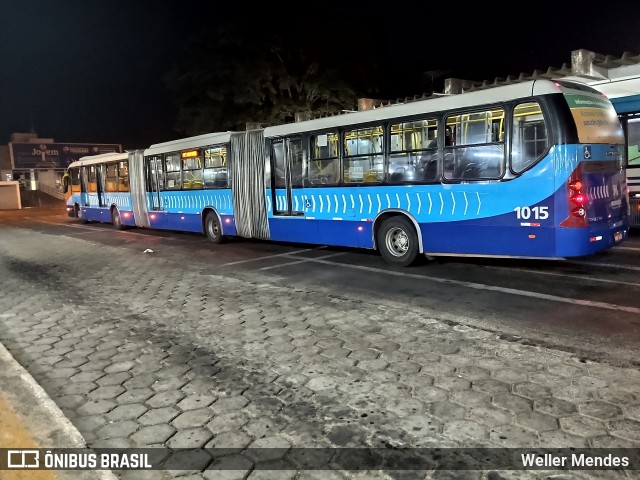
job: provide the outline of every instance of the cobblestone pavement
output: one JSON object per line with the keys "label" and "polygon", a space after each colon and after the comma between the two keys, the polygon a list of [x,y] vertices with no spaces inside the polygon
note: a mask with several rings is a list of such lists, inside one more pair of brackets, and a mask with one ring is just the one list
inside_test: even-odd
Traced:
{"label": "cobblestone pavement", "polygon": [[[383,299],[343,298],[328,291],[286,288],[267,276],[246,277],[183,259],[179,262],[156,256],[103,246],[84,239],[58,237],[21,229],[0,229],[0,340],[43,387],[93,447],[163,446],[184,448],[307,447],[640,447],[640,370],[585,361],[569,353],[536,346],[426,315],[410,306],[387,305]],[[636,472],[608,471],[537,472],[427,471],[335,471],[255,470],[249,461],[241,470],[203,470],[163,472],[115,471],[121,479],[167,478],[174,476],[191,479],[297,479],[390,478],[535,479],[635,478]],[[205,457],[200,468],[204,469],[212,459]]]}

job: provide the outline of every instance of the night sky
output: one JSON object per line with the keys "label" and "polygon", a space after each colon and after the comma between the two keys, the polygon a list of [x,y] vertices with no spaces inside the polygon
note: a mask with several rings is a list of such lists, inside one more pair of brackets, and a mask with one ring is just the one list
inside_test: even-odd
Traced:
{"label": "night sky", "polygon": [[580,10],[557,11],[560,2],[510,2],[508,11],[499,12],[500,2],[489,2],[468,11],[462,2],[438,2],[439,8],[428,2],[347,2],[297,2],[298,10],[278,10],[276,1],[259,7],[249,2],[209,2],[204,7],[201,1],[75,0],[0,0],[0,144],[8,144],[10,133],[35,131],[41,136],[62,143],[120,143],[126,148],[139,148],[184,136],[174,130],[175,108],[161,77],[183,57],[191,31],[222,22],[235,22],[238,29],[267,34],[279,29],[299,46],[313,53],[323,52],[325,61],[334,64],[352,82],[362,81],[361,74],[349,77],[355,65],[366,72],[369,64],[378,66],[370,71],[381,90],[367,96],[392,99],[421,94],[430,88],[427,72],[436,72],[436,76],[484,80],[570,63],[571,50],[585,49],[618,57],[626,51],[640,55],[640,1],[599,3],[596,11],[588,9],[589,2],[580,3]]}

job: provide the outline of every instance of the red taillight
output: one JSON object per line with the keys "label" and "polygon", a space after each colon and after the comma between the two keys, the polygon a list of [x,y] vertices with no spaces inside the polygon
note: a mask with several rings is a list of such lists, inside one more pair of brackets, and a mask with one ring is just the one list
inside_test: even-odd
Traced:
{"label": "red taillight", "polygon": [[568,184],[568,185],[570,189],[576,192],[582,191],[583,185],[581,181],[573,181]]}
{"label": "red taillight", "polygon": [[569,216],[559,224],[563,227],[570,227],[574,228],[585,227],[588,225],[587,212],[586,208],[588,200],[585,190],[585,186],[582,180],[581,166],[578,166],[571,175],[567,183],[567,192],[569,212]]}
{"label": "red taillight", "polygon": [[570,195],[570,200],[575,204],[580,206],[584,206],[586,202],[587,198],[585,194],[581,193],[577,193],[571,196]]}

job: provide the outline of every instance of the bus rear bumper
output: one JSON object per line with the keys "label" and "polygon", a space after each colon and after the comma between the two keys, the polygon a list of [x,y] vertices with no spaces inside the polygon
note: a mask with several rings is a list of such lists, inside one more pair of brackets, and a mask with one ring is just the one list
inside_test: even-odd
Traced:
{"label": "bus rear bumper", "polygon": [[625,223],[624,225],[616,225],[597,228],[591,227],[586,230],[581,228],[564,228],[558,229],[556,237],[557,254],[561,257],[573,257],[590,255],[611,248],[624,242],[628,238],[629,228]]}

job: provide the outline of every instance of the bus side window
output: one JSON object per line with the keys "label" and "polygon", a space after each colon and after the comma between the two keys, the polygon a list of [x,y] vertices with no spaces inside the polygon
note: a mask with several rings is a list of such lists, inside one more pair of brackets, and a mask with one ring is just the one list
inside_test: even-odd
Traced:
{"label": "bus side window", "polygon": [[228,176],[226,156],[227,154],[226,146],[213,146],[205,149],[204,154],[203,186],[205,189],[216,188],[226,188],[228,184]]}
{"label": "bus side window", "polygon": [[183,184],[183,189],[202,189],[203,185],[203,179],[202,164],[200,156],[196,157],[182,158]]}
{"label": "bus side window", "polygon": [[106,165],[106,187],[105,192],[114,192],[118,191],[117,170],[117,163],[110,163]]}
{"label": "bus side window", "polygon": [[337,183],[339,178],[338,132],[336,131],[325,133],[312,135],[310,139],[311,143],[310,158],[308,166],[308,177],[310,185],[333,185]]}
{"label": "bus side window", "polygon": [[344,150],[346,153],[343,159],[343,179],[345,183],[374,183],[383,181],[384,177],[383,133],[384,133],[382,126],[374,126],[352,130],[345,132],[344,144]]}
{"label": "bus side window", "polygon": [[65,191],[72,193],[76,193],[80,192],[80,169],[70,169],[67,174],[66,177],[67,190]]}
{"label": "bus side window", "polygon": [[286,187],[286,175],[285,152],[285,146],[284,141],[278,140],[272,144],[273,177],[274,181],[274,188],[282,188]]}
{"label": "bus side window", "polygon": [[287,157],[288,157],[290,181],[292,187],[302,187],[304,174],[304,163],[305,156],[302,138],[292,138],[287,140]]}
{"label": "bus side window", "polygon": [[438,171],[438,147],[437,128],[438,122],[436,118],[428,118],[394,124],[390,126],[390,134],[389,159],[387,167],[387,177],[390,182],[432,182],[436,179]]}
{"label": "bus side window", "polygon": [[182,188],[181,171],[181,162],[179,153],[175,152],[165,154],[165,161],[166,181],[165,190],[178,190]]}
{"label": "bus side window", "polygon": [[97,192],[97,174],[96,167],[97,166],[93,165],[88,167],[87,166],[89,175],[87,176],[89,177],[88,182],[88,192],[93,192],[91,193]]}
{"label": "bus side window", "polygon": [[445,134],[445,138],[450,138],[451,146],[445,147],[444,172],[445,178],[453,180],[469,181],[491,179],[498,179],[504,174],[505,164],[505,144],[500,140],[505,111],[500,108],[483,111],[450,116],[447,120],[451,127],[451,135]]}
{"label": "bus side window", "polygon": [[118,191],[123,192],[128,192],[129,190],[128,166],[128,163],[125,161],[119,162],[118,167]]}
{"label": "bus side window", "polygon": [[530,102],[518,105],[514,108],[512,142],[511,167],[514,173],[519,173],[523,171],[533,164],[546,150],[548,145],[548,137],[542,112],[538,102]]}

